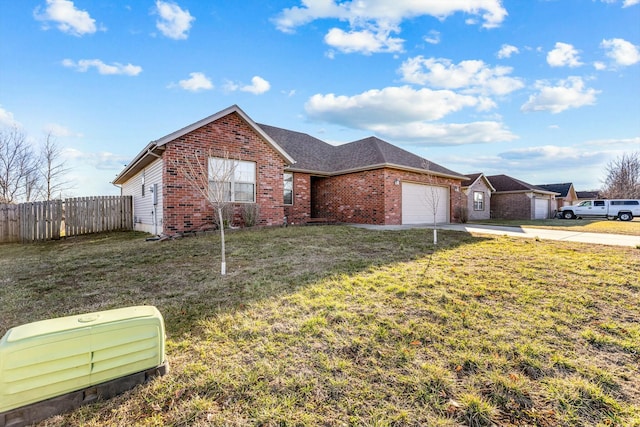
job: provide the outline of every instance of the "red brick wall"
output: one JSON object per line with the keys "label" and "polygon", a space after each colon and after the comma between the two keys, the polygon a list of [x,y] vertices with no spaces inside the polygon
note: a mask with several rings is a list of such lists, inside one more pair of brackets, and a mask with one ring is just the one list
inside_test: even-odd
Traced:
{"label": "red brick wall", "polygon": [[293,205],[285,205],[284,210],[289,224],[304,224],[311,216],[311,177],[308,173],[294,173],[293,192]]}
{"label": "red brick wall", "polygon": [[533,219],[533,199],[528,197],[525,193],[509,193],[505,194],[495,193],[491,195],[491,218],[504,219]]}
{"label": "red brick wall", "polygon": [[[390,169],[386,169],[388,176],[387,182],[389,187],[386,195],[387,215],[386,224],[394,225],[398,225],[402,223],[402,187],[401,182],[406,181],[416,183],[448,187],[449,188],[450,202],[449,208],[450,222],[460,222],[459,214],[461,209],[465,206],[466,199],[461,189],[461,181],[453,179],[421,174],[405,171]],[[400,181],[400,185],[395,185],[396,178]]]}
{"label": "red brick wall", "polygon": [[[180,170],[186,159],[196,157],[204,163],[212,149],[215,156],[256,162],[256,201],[260,210],[258,225],[281,225],[284,219],[283,194],[283,169],[285,165],[284,159],[272,148],[236,113],[232,113],[166,144],[166,149],[163,155],[164,162],[163,179],[163,195],[164,233],[169,235],[200,228],[203,224],[211,223],[214,213],[213,209],[199,192],[193,189],[183,177]],[[242,204],[235,204],[233,224],[242,225]]]}
{"label": "red brick wall", "polygon": [[401,185],[395,185],[395,180],[446,186],[450,188],[450,222],[459,222],[458,213],[465,201],[460,188],[461,181],[386,168],[349,174],[326,178],[311,178],[311,183],[313,198],[312,212],[314,217],[322,217],[349,223],[380,224],[397,225],[402,223],[402,196]]}
{"label": "red brick wall", "polygon": [[384,169],[372,170],[326,178],[313,179],[313,190],[314,197],[312,211],[315,216],[326,218],[348,223],[385,224],[385,173]]}

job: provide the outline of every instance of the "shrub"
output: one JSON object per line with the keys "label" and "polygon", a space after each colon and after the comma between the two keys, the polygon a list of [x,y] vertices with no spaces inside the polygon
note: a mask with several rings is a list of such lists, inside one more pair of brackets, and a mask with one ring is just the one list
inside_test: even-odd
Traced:
{"label": "shrub", "polygon": [[243,205],[242,210],[242,218],[243,222],[246,227],[251,227],[255,226],[258,222],[259,216],[259,205],[255,204],[247,204]]}

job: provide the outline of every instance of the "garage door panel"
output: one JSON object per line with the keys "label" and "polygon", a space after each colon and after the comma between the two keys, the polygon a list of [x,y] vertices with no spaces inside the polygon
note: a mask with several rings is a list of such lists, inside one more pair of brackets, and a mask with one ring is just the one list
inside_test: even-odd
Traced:
{"label": "garage door panel", "polygon": [[549,206],[550,200],[546,199],[536,198],[534,201],[534,219],[548,219],[549,215]]}
{"label": "garage door panel", "polygon": [[409,183],[402,183],[402,224],[412,224],[433,223],[434,203],[437,209],[436,218],[436,223],[445,223],[449,221],[449,187],[431,186],[423,184]]}

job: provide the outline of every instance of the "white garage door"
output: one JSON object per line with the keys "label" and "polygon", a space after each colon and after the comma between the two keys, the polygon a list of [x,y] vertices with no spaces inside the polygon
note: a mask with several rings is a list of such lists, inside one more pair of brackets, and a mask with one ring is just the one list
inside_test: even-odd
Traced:
{"label": "white garage door", "polygon": [[535,198],[534,202],[535,208],[534,219],[548,219],[549,215],[549,204],[550,200],[548,199]]}
{"label": "white garage door", "polygon": [[449,191],[448,187],[431,186],[422,184],[406,183],[402,183],[402,224],[432,224],[434,221],[434,205],[436,209],[436,223],[442,223],[449,222]]}

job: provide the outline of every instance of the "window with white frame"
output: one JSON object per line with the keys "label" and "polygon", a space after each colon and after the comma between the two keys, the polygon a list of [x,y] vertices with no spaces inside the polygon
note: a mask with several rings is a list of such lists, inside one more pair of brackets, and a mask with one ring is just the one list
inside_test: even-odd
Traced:
{"label": "window with white frame", "polygon": [[293,173],[285,172],[284,175],[284,205],[293,205]]}
{"label": "window with white frame", "polygon": [[246,202],[251,203],[255,202],[256,176],[256,166],[255,162],[243,161],[233,159],[215,158],[209,158],[209,190],[214,193],[213,198],[222,198],[222,201],[239,202]]}
{"label": "window with white frame", "polygon": [[477,211],[483,211],[484,209],[484,193],[482,192],[475,192],[473,193],[474,201],[474,210]]}

